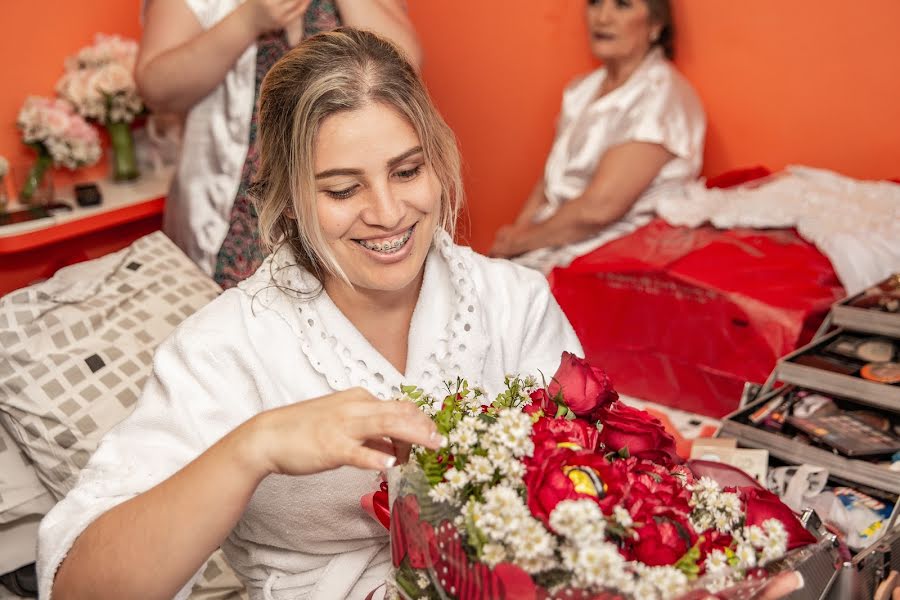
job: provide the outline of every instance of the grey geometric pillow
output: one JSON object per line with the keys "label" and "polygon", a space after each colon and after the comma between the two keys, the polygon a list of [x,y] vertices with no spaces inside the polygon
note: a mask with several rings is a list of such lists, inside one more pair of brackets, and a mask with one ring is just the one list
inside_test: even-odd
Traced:
{"label": "grey geometric pillow", "polygon": [[[0,525],[7,524],[28,512],[23,512],[22,507],[31,504],[45,496],[49,496],[49,492],[38,479],[31,461],[24,454],[4,428],[0,426]],[[8,572],[0,569],[0,574]],[[0,548],[4,545],[0,539]]]}
{"label": "grey geometric pillow", "polygon": [[217,296],[221,289],[186,257],[165,235],[158,231],[134,242],[130,247],[97,260],[76,264],[57,273],[52,279],[14,292],[0,299],[0,419],[34,464],[40,480],[60,500],[73,486],[79,473],[106,432],[130,413],[149,374],[156,346],[185,318]]}
{"label": "grey geometric pillow", "polygon": [[[69,492],[103,436],[131,412],[151,369],[155,348],[180,322],[216,297],[222,290],[177,248],[163,233],[157,232],[141,238],[122,251],[62,269],[50,280],[13,292],[0,299],[0,421],[33,464],[38,478],[58,501]],[[208,600],[239,597],[244,591],[219,551],[205,567],[192,597]]]}

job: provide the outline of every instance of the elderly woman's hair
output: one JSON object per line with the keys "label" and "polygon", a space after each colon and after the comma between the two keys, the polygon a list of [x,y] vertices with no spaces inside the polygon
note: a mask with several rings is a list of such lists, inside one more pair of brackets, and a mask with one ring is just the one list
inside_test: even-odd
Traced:
{"label": "elderly woman's hair", "polygon": [[675,53],[674,40],[675,35],[670,0],[646,0],[647,5],[650,13],[651,19],[662,26],[660,34],[654,45],[661,47],[668,58],[672,59]]}
{"label": "elderly woman's hair", "polygon": [[463,193],[460,171],[460,158],[454,135],[434,107],[420,78],[399,49],[374,33],[347,28],[311,36],[280,59],[266,75],[260,90],[257,144],[259,155],[259,167],[251,193],[258,214],[260,237],[265,248],[271,251],[283,245],[289,247],[298,264],[321,281],[330,276],[346,277],[334,258],[322,234],[317,215],[314,163],[315,142],[323,120],[337,113],[356,110],[370,103],[380,103],[393,109],[410,123],[418,135],[426,162],[441,184],[441,202],[438,226],[453,234]]}

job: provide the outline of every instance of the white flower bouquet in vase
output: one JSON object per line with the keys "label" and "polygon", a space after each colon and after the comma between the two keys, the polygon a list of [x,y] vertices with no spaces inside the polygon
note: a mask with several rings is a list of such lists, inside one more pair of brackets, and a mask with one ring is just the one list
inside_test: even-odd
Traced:
{"label": "white flower bouquet in vase", "polygon": [[43,204],[51,201],[53,192],[50,169],[54,166],[62,166],[72,170],[94,164],[100,159],[101,149],[97,132],[64,100],[32,96],[27,98],[18,115],[17,125],[21,132],[24,143],[35,150],[38,157],[22,179],[19,189],[19,200],[25,204]]}
{"label": "white flower bouquet in vase", "polygon": [[98,34],[93,45],[84,48],[66,61],[66,72],[57,84],[57,93],[73,104],[80,115],[104,126],[109,135],[112,151],[112,178],[117,181],[133,180],[139,176],[131,128],[131,124],[137,116],[144,112],[144,106],[136,87],[134,71],[138,47],[135,41],[116,36]]}

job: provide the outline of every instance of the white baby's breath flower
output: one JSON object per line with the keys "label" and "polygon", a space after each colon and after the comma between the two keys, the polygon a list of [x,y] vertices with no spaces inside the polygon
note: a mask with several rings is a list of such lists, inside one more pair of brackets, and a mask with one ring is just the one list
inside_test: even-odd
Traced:
{"label": "white baby's breath flower", "polygon": [[659,600],[659,596],[655,585],[651,581],[645,580],[637,580],[634,585],[633,592],[634,597],[644,600]]}
{"label": "white baby's breath flower", "polygon": [[491,543],[487,543],[482,548],[482,553],[481,560],[489,566],[493,567],[500,563],[509,560],[505,549],[501,544]]}
{"label": "white baby's breath flower", "polygon": [[548,559],[553,556],[556,548],[555,540],[546,530],[540,522],[532,518],[523,518],[521,526],[510,536],[509,545],[515,551],[516,562],[534,559]]}
{"label": "white baby's breath flower", "polygon": [[550,526],[560,535],[571,540],[577,547],[602,543],[605,539],[605,533],[606,521],[598,505],[593,501],[586,499],[579,500],[567,500],[557,504],[550,516]]}
{"label": "white baby's breath flower", "polygon": [[444,481],[433,486],[429,492],[430,499],[435,502],[442,503],[457,504],[457,499],[455,493],[451,486]]}
{"label": "white baby's breath flower", "polygon": [[494,426],[491,431],[492,435],[512,452],[514,456],[520,457],[533,454],[533,443],[530,439],[532,424],[530,417],[521,411],[509,409],[501,411]]}
{"label": "white baby's breath flower", "polygon": [[487,457],[481,456],[472,456],[466,466],[466,472],[475,482],[487,482],[493,479],[495,467]]}
{"label": "white baby's breath flower", "polygon": [[518,460],[510,458],[510,459],[500,464],[499,467],[502,474],[507,479],[507,484],[524,489],[524,483],[523,478],[526,471],[525,465]]}
{"label": "white baby's breath flower", "polygon": [[739,566],[742,568],[752,568],[756,566],[757,559],[755,550],[751,544],[747,543],[739,543],[735,551],[735,555],[739,562]]}
{"label": "white baby's breath flower", "polygon": [[466,452],[478,444],[478,437],[473,425],[461,422],[448,436],[450,443],[459,447],[462,452]]}
{"label": "white baby's breath flower", "polygon": [[416,582],[419,588],[425,590],[430,584],[428,577],[424,573],[420,572],[417,574],[417,578]]}
{"label": "white baby's breath flower", "polygon": [[513,458],[511,451],[505,446],[501,444],[494,444],[489,442],[493,441],[486,439],[485,441],[488,454],[487,455],[489,460],[493,463],[497,465],[503,464]]}
{"label": "white baby's breath flower", "polygon": [[657,592],[661,598],[676,598],[687,591],[688,584],[688,580],[685,574],[674,567],[661,566],[647,569],[643,576],[655,587]]}
{"label": "white baby's breath flower", "polygon": [[725,571],[729,568],[728,558],[725,552],[719,549],[713,549],[708,555],[704,563],[706,571],[713,574]]}
{"label": "white baby's breath flower", "polygon": [[576,581],[582,586],[600,586],[609,582],[616,574],[625,568],[625,560],[614,545],[606,543],[579,548],[574,566],[574,573]]}
{"label": "white baby's breath flower", "polygon": [[616,523],[622,527],[627,529],[633,526],[633,520],[630,514],[624,507],[620,506],[615,506],[613,509],[613,517]]}
{"label": "white baby's breath flower", "polygon": [[447,484],[454,490],[459,490],[465,486],[469,481],[469,477],[468,473],[459,470],[455,468],[451,468],[446,471],[444,476]]}
{"label": "white baby's breath flower", "polygon": [[768,537],[775,537],[779,539],[785,539],[786,541],[787,535],[786,530],[782,522],[777,519],[769,519],[763,522],[762,527],[763,530]]}
{"label": "white baby's breath flower", "polygon": [[761,527],[755,525],[743,528],[743,538],[755,548],[760,549],[765,546],[767,539],[766,535]]}

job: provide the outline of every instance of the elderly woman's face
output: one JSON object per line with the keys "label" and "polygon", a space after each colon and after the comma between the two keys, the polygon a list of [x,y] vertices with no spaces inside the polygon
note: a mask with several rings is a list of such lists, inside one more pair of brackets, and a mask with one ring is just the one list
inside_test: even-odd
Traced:
{"label": "elderly woman's face", "polygon": [[661,26],[652,19],[646,0],[587,0],[587,19],[592,53],[603,62],[637,59],[643,57],[648,51],[653,42],[660,34]]}
{"label": "elderly woman's face", "polygon": [[426,161],[420,141],[413,126],[394,109],[378,103],[372,103],[355,110],[337,113],[326,118],[318,131],[314,161],[317,187],[317,214],[325,239],[337,262],[354,286],[363,290],[389,292],[401,291],[416,283],[430,247],[440,211],[441,187],[435,173]]}

